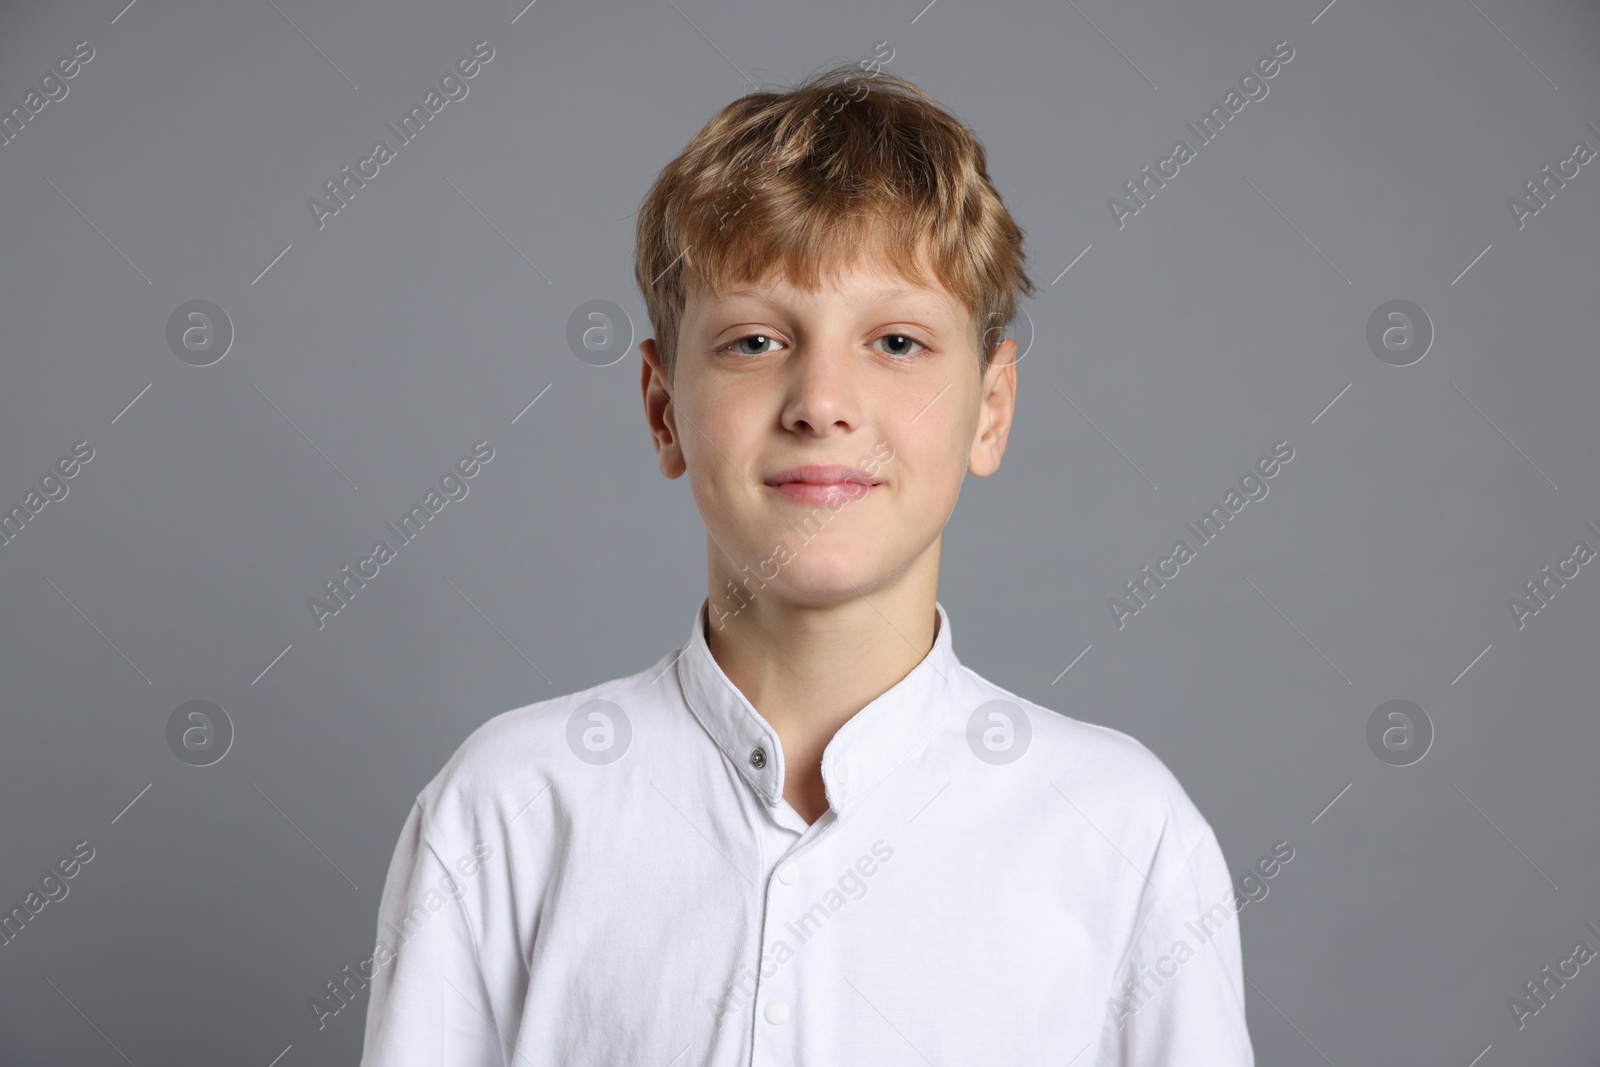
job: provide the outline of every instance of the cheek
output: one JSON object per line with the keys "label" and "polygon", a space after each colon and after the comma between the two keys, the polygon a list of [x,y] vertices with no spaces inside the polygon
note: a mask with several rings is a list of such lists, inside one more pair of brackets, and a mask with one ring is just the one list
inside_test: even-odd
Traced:
{"label": "cheek", "polygon": [[712,396],[690,410],[681,410],[678,425],[689,479],[696,499],[702,508],[720,508],[741,484],[748,486],[746,479],[757,480],[758,471],[751,470],[750,458],[759,438],[758,421],[753,414],[735,403]]}
{"label": "cheek", "polygon": [[696,434],[699,439],[692,444],[686,443],[685,452],[688,479],[695,502],[702,515],[711,519],[728,511],[730,488],[728,478],[738,476],[712,443]]}
{"label": "cheek", "polygon": [[900,430],[891,441],[896,454],[890,466],[900,466],[905,479],[903,487],[931,503],[948,498],[953,502],[968,461],[976,425],[975,420],[966,414],[965,399],[955,396],[955,390],[950,390],[935,403],[918,413],[914,411],[900,422]]}
{"label": "cheek", "polygon": [[895,455],[883,465],[883,475],[893,488],[893,507],[897,515],[896,523],[905,523],[908,530],[924,531],[944,526],[955,506],[964,468],[965,447],[955,447],[949,432],[938,426],[923,427],[930,417],[925,416],[909,429],[915,433],[902,432],[889,438]]}

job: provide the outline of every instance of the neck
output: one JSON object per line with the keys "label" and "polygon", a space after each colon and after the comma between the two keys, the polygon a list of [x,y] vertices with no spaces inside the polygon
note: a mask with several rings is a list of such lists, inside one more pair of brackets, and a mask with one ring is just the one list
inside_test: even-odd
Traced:
{"label": "neck", "polygon": [[735,600],[727,584],[738,572],[714,544],[710,544],[710,605],[705,626],[708,649],[725,674],[778,734],[785,753],[786,780],[802,792],[820,793],[820,761],[828,742],[847,720],[910,673],[931,651],[937,632],[936,594],[940,543],[936,540],[929,550],[893,578],[858,593],[849,583],[840,596],[799,598],[773,580],[752,591],[741,589],[742,600]]}

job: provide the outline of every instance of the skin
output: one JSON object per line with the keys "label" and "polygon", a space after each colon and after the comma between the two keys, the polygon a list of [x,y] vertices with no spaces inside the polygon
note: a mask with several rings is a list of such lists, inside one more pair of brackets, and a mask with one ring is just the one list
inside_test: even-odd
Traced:
{"label": "skin", "polygon": [[[664,477],[686,474],[708,533],[708,647],[719,665],[781,740],[786,801],[810,824],[829,809],[820,765],[828,742],[846,721],[905,677],[933,648],[942,533],[967,472],[983,478],[999,468],[1014,415],[1016,341],[1007,339],[980,382],[972,314],[943,288],[917,288],[902,277],[859,262],[842,267],[815,292],[801,291],[782,278],[720,294],[691,287],[681,321],[673,378],[669,381],[653,337],[640,343],[645,414]],[[883,484],[841,506],[794,502],[764,485],[764,478],[801,464],[840,464],[866,470]],[[800,521],[811,514],[810,540]]]}

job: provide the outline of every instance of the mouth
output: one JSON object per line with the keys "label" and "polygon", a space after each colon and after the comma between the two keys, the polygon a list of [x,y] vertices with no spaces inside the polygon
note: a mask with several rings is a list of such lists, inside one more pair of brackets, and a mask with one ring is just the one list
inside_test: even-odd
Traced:
{"label": "mouth", "polygon": [[882,483],[854,467],[838,465],[809,465],[781,471],[766,478],[764,484],[779,495],[794,501],[804,503],[829,503],[840,500],[855,500],[866,496]]}

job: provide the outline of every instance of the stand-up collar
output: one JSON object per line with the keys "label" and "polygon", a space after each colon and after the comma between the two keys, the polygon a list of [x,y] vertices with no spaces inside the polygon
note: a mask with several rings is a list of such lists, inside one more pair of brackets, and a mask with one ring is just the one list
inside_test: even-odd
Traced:
{"label": "stand-up collar", "polygon": [[[952,709],[960,665],[954,653],[950,622],[944,607],[936,601],[938,628],[931,650],[902,680],[868,704],[842,726],[825,748],[821,770],[830,807],[838,814],[846,810],[855,798],[879,782],[938,729]],[[785,778],[784,757],[778,735],[722,670],[711,653],[706,636],[708,597],[697,608],[689,639],[675,666],[687,705],[730,760],[770,808],[782,799]]]}

